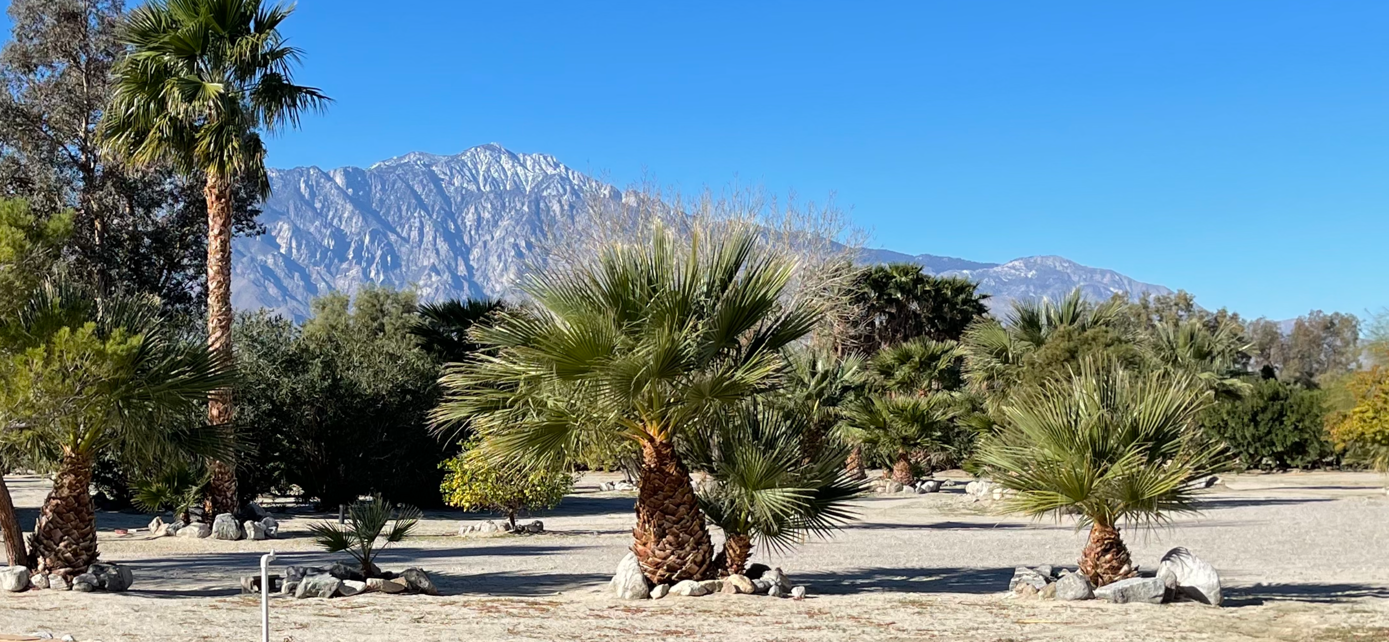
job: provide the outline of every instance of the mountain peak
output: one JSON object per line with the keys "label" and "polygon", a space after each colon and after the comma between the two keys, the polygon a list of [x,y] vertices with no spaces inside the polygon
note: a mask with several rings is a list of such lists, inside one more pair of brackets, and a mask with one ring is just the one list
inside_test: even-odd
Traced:
{"label": "mountain peak", "polygon": [[[596,193],[610,198],[615,188],[570,168],[551,155],[514,152],[490,142],[448,156],[417,151],[376,163],[367,168],[343,167],[328,172],[309,167],[271,171],[272,195],[264,204],[261,220],[268,232],[260,237],[237,239],[233,260],[233,303],[239,309],[269,308],[293,318],[306,317],[311,299],[333,291],[352,291],[366,282],[414,288],[424,301],[467,296],[502,296],[512,292],[541,236],[555,221],[572,220]],[[920,264],[928,273],[976,280],[996,308],[1014,299],[1047,296],[1055,299],[1078,287],[1091,298],[1107,298],[1115,293],[1167,292],[1167,288],[1138,282],[1116,272],[1083,266],[1059,256],[1024,257],[1002,264],[923,254],[914,256],[886,250],[864,250],[860,259],[866,263],[906,262]]]}

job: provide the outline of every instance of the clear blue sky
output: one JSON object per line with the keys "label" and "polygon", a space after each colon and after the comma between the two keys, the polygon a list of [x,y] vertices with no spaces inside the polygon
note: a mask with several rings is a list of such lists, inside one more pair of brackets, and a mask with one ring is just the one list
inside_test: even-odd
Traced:
{"label": "clear blue sky", "polygon": [[520,152],[543,152],[622,184],[646,175],[684,189],[752,182],[818,200],[831,192],[873,236],[870,245],[989,261],[1052,253],[1193,293],[1208,307],[1228,306],[1248,316],[1292,317],[1314,308],[1360,313],[1389,303],[1389,2],[928,2],[876,3],[465,2],[457,0],[303,0],[284,30],[308,55],[299,80],[321,87],[336,100],[329,113],[270,143],[274,167],[363,165],[414,150],[449,153],[493,141]]}

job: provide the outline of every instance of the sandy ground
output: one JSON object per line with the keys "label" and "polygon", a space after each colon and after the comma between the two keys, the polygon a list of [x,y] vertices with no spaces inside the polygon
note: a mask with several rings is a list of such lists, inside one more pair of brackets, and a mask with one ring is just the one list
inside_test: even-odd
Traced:
{"label": "sandy ground", "polygon": [[[596,484],[612,476],[588,476],[558,510],[539,515],[550,532],[537,536],[457,537],[458,524],[487,516],[440,512],[430,514],[418,537],[383,553],[382,567],[422,566],[442,589],[440,597],[367,595],[328,601],[276,598],[272,603],[272,639],[279,641],[508,639],[513,640],[719,639],[756,640],[1270,640],[1389,641],[1389,502],[1382,477],[1357,472],[1230,476],[1205,497],[1203,513],[1155,531],[1125,533],[1138,563],[1152,569],[1163,551],[1181,544],[1218,567],[1227,583],[1225,609],[1192,604],[1120,605],[1015,600],[1004,592],[1017,565],[1073,565],[1085,538],[1071,523],[1035,522],[997,514],[987,503],[974,503],[957,487],[941,494],[868,498],[860,503],[861,520],[827,541],[812,541],[788,555],[757,554],[757,560],[782,567],[812,595],[804,601],[724,595],[639,602],[611,599],[604,586],[630,541],[633,493],[598,493]],[[286,538],[262,543],[117,536],[113,529],[144,526],[148,516],[102,512],[99,517],[102,558],[133,566],[136,585],[125,594],[85,594],[52,590],[0,595],[0,635],[45,632],[88,640],[251,640],[259,637],[258,597],[238,595],[238,576],[255,573],[260,555],[273,547],[281,556],[277,566],[327,563],[335,559],[314,550],[304,528],[323,515],[282,514]],[[31,524],[48,484],[33,477],[9,479],[24,524]]]}

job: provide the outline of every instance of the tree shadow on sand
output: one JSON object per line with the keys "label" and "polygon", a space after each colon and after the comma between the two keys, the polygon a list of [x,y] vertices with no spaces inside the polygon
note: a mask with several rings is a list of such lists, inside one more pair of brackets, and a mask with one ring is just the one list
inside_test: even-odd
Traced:
{"label": "tree shadow on sand", "polygon": [[845,595],[880,592],[909,593],[950,593],[985,594],[1006,591],[1015,568],[978,568],[938,567],[934,568],[867,568],[833,572],[811,573],[791,573],[793,582],[808,584],[815,593],[834,595]]}
{"label": "tree shadow on sand", "polygon": [[1314,583],[1296,584],[1258,584],[1246,587],[1228,587],[1223,590],[1224,596],[1223,605],[1232,607],[1261,605],[1269,602],[1288,601],[1326,604],[1366,598],[1382,599],[1389,598],[1389,586],[1347,583],[1318,584]]}

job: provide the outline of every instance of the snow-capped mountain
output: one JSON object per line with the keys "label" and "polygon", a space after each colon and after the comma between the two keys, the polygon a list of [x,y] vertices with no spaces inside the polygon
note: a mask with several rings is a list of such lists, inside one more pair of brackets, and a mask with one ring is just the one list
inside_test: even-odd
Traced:
{"label": "snow-capped mountain", "polygon": [[[365,168],[347,167],[325,171],[313,166],[271,171],[272,195],[264,205],[261,220],[268,232],[260,237],[237,239],[234,249],[233,290],[236,309],[268,308],[297,319],[308,315],[312,298],[335,290],[350,291],[367,282],[417,289],[423,301],[456,296],[497,296],[509,292],[542,234],[558,220],[570,220],[595,198],[618,199],[621,191],[565,166],[549,155],[515,153],[491,143],[452,156],[412,153]],[[1138,282],[1112,271],[1086,267],[1057,256],[1028,257],[997,265],[929,255],[912,256],[884,250],[865,250],[865,262],[914,261],[931,273],[962,276],[978,281],[996,305],[1018,298],[1062,295],[1079,286],[1089,297],[1106,298],[1116,292],[1167,292],[1167,288]]]}

